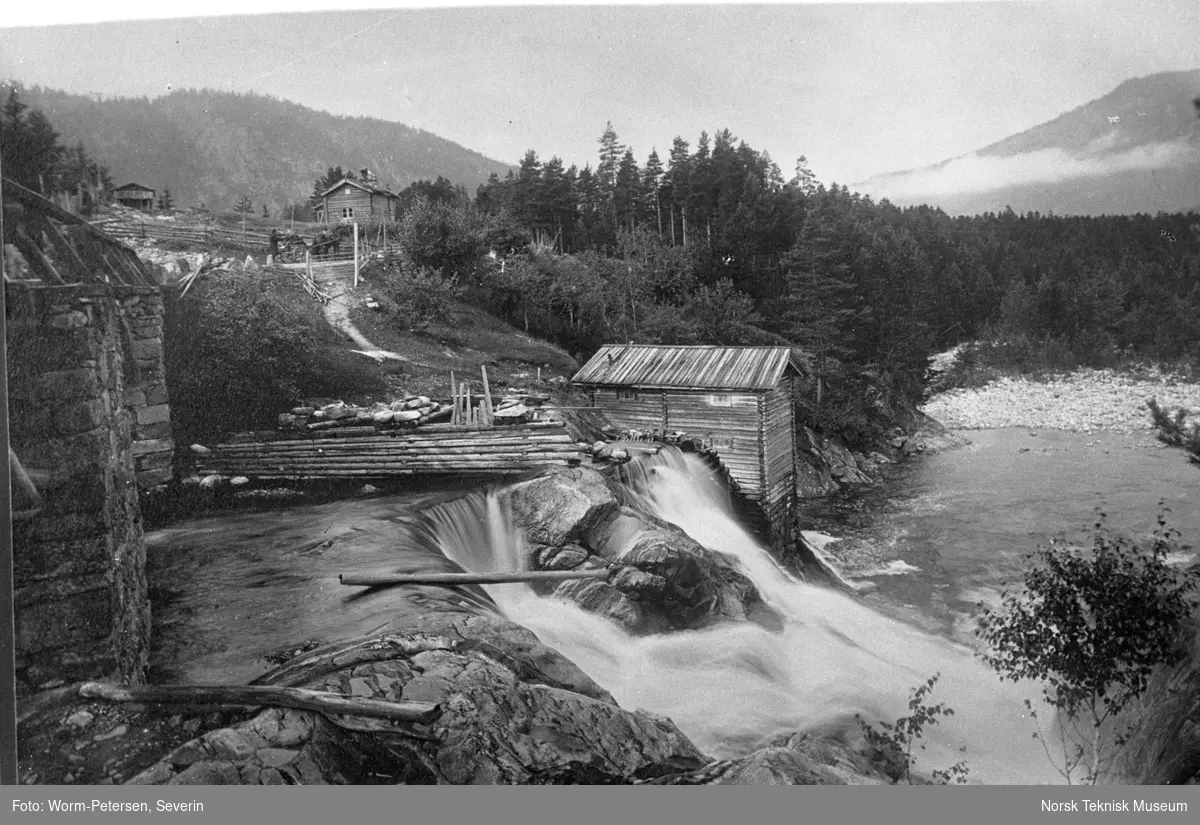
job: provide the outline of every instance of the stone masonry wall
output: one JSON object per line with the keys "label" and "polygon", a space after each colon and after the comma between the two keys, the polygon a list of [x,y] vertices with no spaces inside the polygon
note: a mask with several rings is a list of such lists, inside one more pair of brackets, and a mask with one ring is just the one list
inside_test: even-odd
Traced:
{"label": "stone masonry wall", "polygon": [[42,486],[43,508],[34,517],[14,523],[14,553],[17,671],[19,690],[34,690],[64,680],[113,676],[134,684],[143,680],[148,657],[150,617],[144,569],[146,556],[137,488],[160,484],[170,478],[170,434],[161,353],[161,297],[153,287],[60,286],[8,286],[10,439],[24,466],[50,473]]}
{"label": "stone masonry wall", "polygon": [[171,437],[170,413],[163,356],[163,299],[160,291],[141,290],[133,294],[123,296],[120,300],[125,326],[121,333],[128,333],[126,341],[132,361],[125,369],[125,401],[132,414],[132,446],[139,490],[161,489],[171,478],[174,443]]}

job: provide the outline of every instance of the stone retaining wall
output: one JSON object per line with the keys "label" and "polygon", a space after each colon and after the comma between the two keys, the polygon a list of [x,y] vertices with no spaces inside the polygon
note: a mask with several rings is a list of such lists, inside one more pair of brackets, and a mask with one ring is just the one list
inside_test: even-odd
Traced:
{"label": "stone retaining wall", "polygon": [[64,680],[113,676],[135,683],[142,681],[148,658],[150,619],[144,568],[145,554],[138,492],[165,483],[171,476],[172,445],[162,357],[162,297],[156,288],[80,284],[65,286],[9,285],[7,326],[11,444],[25,467],[49,474],[40,485],[42,510],[14,524],[14,543],[17,676],[22,692]]}

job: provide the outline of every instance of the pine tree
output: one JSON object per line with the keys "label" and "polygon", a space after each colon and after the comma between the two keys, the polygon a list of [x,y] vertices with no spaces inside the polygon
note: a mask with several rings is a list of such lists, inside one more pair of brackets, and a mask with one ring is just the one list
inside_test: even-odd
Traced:
{"label": "pine tree", "polygon": [[781,263],[789,290],[785,300],[784,327],[787,337],[803,347],[814,356],[818,379],[818,404],[822,396],[824,384],[828,377],[838,371],[838,362],[849,360],[855,352],[863,309],[859,304],[853,270],[855,233],[827,197],[809,214],[800,237]]}
{"label": "pine tree", "polygon": [[619,141],[610,120],[598,141],[600,145],[600,160],[595,173],[599,191],[608,208],[614,227],[619,223],[617,215],[616,194],[620,161],[626,149]]}
{"label": "pine tree", "polygon": [[3,154],[4,175],[20,184],[45,194],[55,191],[57,172],[64,152],[58,141],[58,135],[40,110],[31,109],[21,101],[15,87],[10,92],[0,117],[0,150]]}
{"label": "pine tree", "polygon": [[618,226],[632,229],[636,223],[636,216],[640,202],[641,180],[637,164],[632,149],[627,149],[622,157],[617,173],[616,188],[614,194],[614,212]]}
{"label": "pine tree", "polygon": [[677,240],[686,246],[687,238],[686,230],[687,208],[691,191],[691,160],[689,143],[678,136],[673,141],[672,149],[669,156],[669,169],[666,176],[669,191],[670,231],[672,246],[676,243],[675,227],[678,219],[681,230]]}
{"label": "pine tree", "polygon": [[161,210],[168,210],[172,208],[174,204],[169,187],[165,187],[159,197],[158,208]]}
{"label": "pine tree", "polygon": [[663,232],[662,213],[660,199],[660,191],[664,177],[664,169],[655,149],[652,148],[643,173],[642,185],[643,203],[642,210],[644,215],[652,218],[661,239]]}
{"label": "pine tree", "polygon": [[534,224],[544,220],[546,211],[542,200],[541,183],[542,165],[535,150],[529,149],[525,154],[519,166],[514,188],[512,207],[516,218],[532,229]]}
{"label": "pine tree", "polygon": [[809,167],[807,158],[802,154],[796,161],[794,176],[788,183],[795,187],[806,197],[811,197],[816,194],[818,184],[815,176]]}

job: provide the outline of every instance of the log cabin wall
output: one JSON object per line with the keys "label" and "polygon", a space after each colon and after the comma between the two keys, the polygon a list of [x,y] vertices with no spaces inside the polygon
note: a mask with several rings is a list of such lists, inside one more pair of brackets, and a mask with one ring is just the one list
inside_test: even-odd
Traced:
{"label": "log cabin wall", "polygon": [[788,540],[794,536],[796,508],[796,456],[794,404],[801,389],[798,382],[807,372],[796,352],[786,347],[739,347],[644,345],[627,344],[602,346],[572,380],[587,392],[590,403],[620,428],[682,432],[705,440],[711,446],[743,499],[761,511],[766,522],[763,532],[772,540]]}
{"label": "log cabin wall", "polygon": [[[383,194],[368,191],[349,183],[345,183],[336,190],[327,194],[323,200],[323,222],[330,223],[350,222],[354,221],[365,222],[369,220],[391,221],[391,211],[394,207],[393,199]],[[350,214],[345,213],[347,209],[352,210]]]}
{"label": "log cabin wall", "polygon": [[795,377],[786,375],[781,384],[762,396],[762,403],[764,496],[763,507],[772,526],[773,537],[787,540],[794,537],[794,523],[796,514],[795,471],[796,454],[793,399],[795,391]]}
{"label": "log cabin wall", "polygon": [[764,491],[761,452],[759,394],[742,392],[668,390],[664,392],[666,401],[666,428],[701,437],[710,444],[740,488],[743,495],[754,502],[761,502]]}
{"label": "log cabin wall", "polygon": [[649,430],[666,430],[666,414],[662,390],[638,390],[634,389],[597,387],[593,390],[591,403],[606,414],[606,418],[615,426],[628,429]]}

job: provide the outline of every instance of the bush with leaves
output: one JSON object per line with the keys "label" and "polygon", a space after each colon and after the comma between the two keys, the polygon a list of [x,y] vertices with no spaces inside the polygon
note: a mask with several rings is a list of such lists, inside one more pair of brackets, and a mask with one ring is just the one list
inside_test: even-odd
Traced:
{"label": "bush with leaves", "polygon": [[1048,757],[1067,782],[1095,783],[1106,779],[1124,744],[1137,729],[1137,721],[1125,718],[1121,713],[1145,691],[1156,669],[1178,663],[1186,653],[1179,643],[1192,610],[1188,595],[1200,585],[1200,569],[1180,570],[1168,564],[1168,555],[1177,548],[1178,532],[1166,526],[1166,516],[1162,515],[1148,545],[1138,544],[1109,530],[1102,512],[1094,526],[1090,547],[1074,547],[1057,540],[1030,555],[1021,591],[1004,590],[998,609],[979,604],[977,633],[985,644],[984,661],[1008,681],[1033,680],[1042,684],[1043,700],[1058,716],[1050,726],[1062,753],[1053,753],[1032,703],[1027,702]]}
{"label": "bush with leaves", "polygon": [[385,277],[385,289],[394,303],[399,316],[411,332],[422,332],[435,324],[448,322],[455,302],[463,298],[463,290],[456,278],[425,267],[410,271],[391,271]]}
{"label": "bush with leaves", "polygon": [[[860,715],[856,716],[868,745],[875,751],[874,756],[889,766],[886,771],[895,783],[903,781],[912,785],[913,777],[912,772],[917,760],[913,752],[914,747],[924,751],[926,746],[920,743],[926,727],[939,724],[941,717],[951,717],[955,712],[941,703],[930,705],[925,701],[941,676],[937,673],[911,691],[908,706],[911,712],[908,716],[897,719],[894,724],[879,722],[878,728],[862,719]],[[966,784],[969,770],[965,762],[961,761],[947,769],[931,771],[931,776],[934,784]]]}
{"label": "bush with leaves", "polygon": [[443,272],[464,279],[472,279],[489,248],[487,219],[472,207],[432,201],[418,195],[407,207],[399,219],[396,229],[399,244],[405,255],[413,265]]}
{"label": "bush with leaves", "polygon": [[168,297],[164,333],[164,355],[172,412],[172,426],[182,443],[222,437],[232,431],[274,428],[277,415],[308,395],[337,397],[345,393],[375,391],[381,381],[359,355],[354,362],[339,357],[339,348],[331,343],[336,335],[321,316],[319,306],[299,290],[291,274],[239,270],[207,272],[183,298]]}

